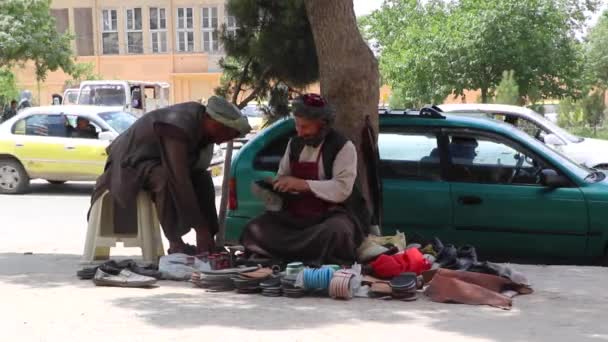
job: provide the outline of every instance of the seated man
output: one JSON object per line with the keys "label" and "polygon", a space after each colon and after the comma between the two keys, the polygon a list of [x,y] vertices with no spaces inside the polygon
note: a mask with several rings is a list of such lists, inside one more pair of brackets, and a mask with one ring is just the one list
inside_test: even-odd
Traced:
{"label": "seated man", "polygon": [[[106,193],[113,199],[115,233],[128,234],[137,233],[137,220],[136,199],[140,190],[149,192],[154,202],[161,226],[169,243],[168,253],[184,253],[192,255],[213,251],[214,247],[214,237],[218,229],[218,221],[215,203],[215,191],[211,175],[207,170],[213,155],[213,144],[220,144],[248,133],[251,129],[247,121],[236,106],[217,96],[212,96],[206,107],[196,102],[182,103],[152,111],[137,120],[131,127],[116,138],[107,149],[108,156],[103,175],[98,178],[91,201],[91,206]],[[181,238],[191,230],[195,229],[197,246],[188,245]]]}
{"label": "seated man", "polygon": [[250,256],[277,259],[287,262],[297,260],[317,265],[325,263],[352,264],[356,258],[356,250],[369,231],[369,213],[356,181],[357,175],[357,153],[354,144],[331,128],[334,117],[334,112],[322,97],[314,94],[307,94],[295,100],[293,105],[297,136],[291,139],[280,163],[277,178],[273,180],[274,191],[292,194],[284,197],[282,208],[276,212],[268,211],[251,221],[246,227],[241,237],[241,242]]}
{"label": "seated man", "polygon": [[94,126],[89,123],[91,122],[87,119],[82,117],[78,117],[76,123],[76,128],[72,129],[71,136],[75,138],[83,138],[96,139],[98,138],[98,134]]}

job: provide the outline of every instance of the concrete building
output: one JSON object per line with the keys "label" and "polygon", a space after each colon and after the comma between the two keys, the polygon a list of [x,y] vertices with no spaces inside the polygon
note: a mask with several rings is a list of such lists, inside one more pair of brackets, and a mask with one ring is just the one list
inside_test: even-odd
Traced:
{"label": "concrete building", "polygon": [[[93,63],[95,72],[105,79],[156,81],[168,82],[171,86],[171,103],[208,98],[219,83],[221,74],[218,62],[222,55],[222,49],[215,30],[225,23],[229,29],[236,29],[235,19],[226,13],[224,0],[52,0],[52,15],[56,18],[58,31],[71,33],[75,38],[71,44],[78,62]],[[31,90],[38,102],[42,105],[51,103],[52,93],[63,93],[64,84],[70,77],[61,72],[50,73],[45,82],[37,84],[33,66],[27,64],[24,68],[15,70],[19,88]]]}

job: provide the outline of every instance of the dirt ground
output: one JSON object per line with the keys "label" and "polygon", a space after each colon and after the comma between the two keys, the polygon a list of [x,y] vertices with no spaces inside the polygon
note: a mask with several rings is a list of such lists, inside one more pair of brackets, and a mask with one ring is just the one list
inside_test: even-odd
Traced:
{"label": "dirt ground", "polygon": [[[162,281],[157,289],[102,288],[76,277],[86,229],[85,217],[91,185],[67,185],[59,189],[43,184],[34,186],[33,193],[26,196],[0,196],[0,341],[130,341],[181,341],[194,339],[204,341],[361,341],[369,340],[426,341],[608,341],[608,325],[604,316],[608,311],[608,268],[568,266],[513,265],[531,280],[536,293],[515,298],[513,310],[508,311],[487,307],[434,303],[422,298],[412,303],[362,299],[340,301],[324,298],[288,299],[226,293],[208,293],[185,282]],[[112,256],[127,257],[140,254],[137,249],[115,248]]]}

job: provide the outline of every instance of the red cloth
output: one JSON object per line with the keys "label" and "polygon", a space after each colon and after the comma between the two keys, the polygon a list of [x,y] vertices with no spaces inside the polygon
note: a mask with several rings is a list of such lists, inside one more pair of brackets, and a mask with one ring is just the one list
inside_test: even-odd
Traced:
{"label": "red cloth", "polygon": [[432,265],[430,263],[417,248],[410,248],[404,252],[403,257],[408,265],[409,266],[407,272],[414,272],[418,275],[422,274],[421,273],[430,269]]}
{"label": "red cloth", "polygon": [[381,255],[370,264],[376,276],[383,278],[393,278],[404,272],[414,272],[418,275],[427,270],[431,269],[431,265],[417,248],[411,248],[403,252],[391,256],[385,255]]}

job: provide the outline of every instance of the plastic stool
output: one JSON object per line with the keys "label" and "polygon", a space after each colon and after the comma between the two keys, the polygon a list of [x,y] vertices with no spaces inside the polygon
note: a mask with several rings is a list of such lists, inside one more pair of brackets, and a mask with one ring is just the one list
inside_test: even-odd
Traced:
{"label": "plastic stool", "polygon": [[111,196],[107,196],[107,190],[92,206],[89,219],[84,251],[82,259],[82,263],[92,263],[96,260],[105,260],[109,259],[110,253],[110,248],[116,246],[116,242],[122,242],[125,247],[140,247],[142,250],[143,261],[157,264],[159,257],[164,255],[164,250],[160,230],[160,226],[154,205],[147,192],[140,192],[137,197],[137,235],[121,234],[114,233],[113,208],[113,202]]}

